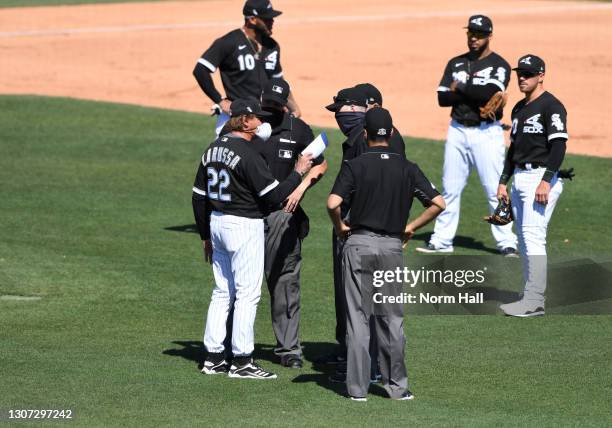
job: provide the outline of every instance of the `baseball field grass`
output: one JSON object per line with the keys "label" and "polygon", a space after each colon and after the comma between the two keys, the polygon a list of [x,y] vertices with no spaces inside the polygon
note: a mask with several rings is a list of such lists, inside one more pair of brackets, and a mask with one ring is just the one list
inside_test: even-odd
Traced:
{"label": "baseball field grass", "polygon": [[[311,219],[311,232],[304,244],[302,340],[307,361],[304,370],[280,369],[270,352],[274,343],[265,284],[256,322],[256,356],[265,368],[278,372],[279,380],[249,381],[199,375],[196,366],[202,355],[201,337],[212,285],[211,268],[203,262],[200,238],[193,231],[191,188],[199,157],[212,138],[213,120],[198,114],[59,98],[0,96],[0,112],[0,420],[11,409],[74,409],[74,426],[405,426],[415,424],[433,426],[611,426],[609,398],[612,394],[612,316],[552,316],[523,320],[492,316],[406,316],[407,365],[415,401],[391,402],[374,386],[368,403],[355,403],[343,397],[341,388],[326,381],[329,372],[310,363],[314,356],[332,350],[334,323],[329,226],[324,203],[339,166],[341,134],[330,130],[329,173],[306,197],[304,206]],[[564,165],[574,167],[578,177],[567,185],[549,228],[549,251],[553,257],[601,257],[611,254],[612,238],[608,230],[612,202],[604,184],[612,181],[612,159],[568,156]],[[479,219],[486,213],[484,194],[473,176],[464,194],[457,254],[491,254],[493,243],[488,227]],[[407,139],[407,153],[439,187],[443,142]],[[420,232],[408,255],[428,236]]]}

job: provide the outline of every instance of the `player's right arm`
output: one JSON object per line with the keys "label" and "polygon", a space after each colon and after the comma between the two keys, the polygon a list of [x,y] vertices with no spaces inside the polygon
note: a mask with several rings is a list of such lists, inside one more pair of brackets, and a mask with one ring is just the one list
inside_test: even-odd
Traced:
{"label": "player's right arm", "polygon": [[452,64],[453,60],[450,60],[447,64],[442,77],[439,85],[437,89],[438,103],[440,107],[451,107],[458,103],[462,99],[462,95],[458,93],[452,89],[454,80],[452,73]]}
{"label": "player's right arm", "polygon": [[212,262],[212,245],[210,239],[210,218],[212,210],[212,207],[206,193],[206,176],[203,163],[200,162],[192,190],[192,206],[197,228],[203,244],[203,248],[206,262]]}
{"label": "player's right arm", "polygon": [[193,74],[201,89],[212,101],[220,106],[225,113],[229,112],[230,101],[225,98],[219,93],[214,84],[212,77],[212,73],[214,73],[227,55],[231,53],[231,47],[228,41],[224,38],[219,38],[212,44],[208,50],[204,52],[202,56],[197,62],[193,71]]}
{"label": "player's right arm", "polygon": [[284,181],[280,182],[275,179],[272,174],[263,157],[254,152],[252,158],[243,165],[245,177],[247,181],[251,186],[256,195],[263,200],[268,206],[275,207],[279,206],[300,184],[303,175],[307,173],[312,165],[312,155],[308,154],[300,157],[296,163],[294,170]]}

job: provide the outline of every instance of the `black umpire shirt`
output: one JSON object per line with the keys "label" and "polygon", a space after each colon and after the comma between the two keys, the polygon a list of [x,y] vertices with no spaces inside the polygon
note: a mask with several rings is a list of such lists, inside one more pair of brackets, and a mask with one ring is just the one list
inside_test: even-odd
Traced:
{"label": "black umpire shirt", "polygon": [[[258,138],[253,141],[253,148],[263,156],[267,163],[274,178],[280,181],[284,180],[293,170],[296,161],[299,155],[314,139],[314,135],[310,127],[302,120],[293,116],[289,113],[285,113],[281,124],[273,129],[271,136],[266,142]],[[324,159],[322,155],[313,160],[313,166],[321,164]]]}
{"label": "black umpire shirt", "polygon": [[354,230],[363,229],[382,234],[391,235],[399,235],[404,231],[412,204],[413,198],[417,197],[425,207],[430,206],[432,201],[439,193],[416,164],[409,161],[385,147],[371,147],[362,155],[344,163],[334,185],[331,193],[342,197],[344,201],[348,201],[350,208],[350,227]]}
{"label": "black umpire shirt", "polygon": [[[342,145],[343,151],[343,161],[352,159],[364,153],[369,149],[363,129],[359,129],[359,132],[354,131]],[[405,144],[399,131],[394,126],[393,133],[389,141],[389,151],[400,154],[404,158],[406,158],[405,153]]]}
{"label": "black umpire shirt", "polygon": [[259,100],[263,86],[272,77],[282,77],[283,73],[280,60],[280,48],[277,42],[272,38],[264,36],[262,40],[262,51],[257,53],[252,43],[241,29],[236,29],[214,41],[210,48],[204,52],[198,62],[214,73],[219,67],[223,85],[228,99],[234,100],[239,98]]}

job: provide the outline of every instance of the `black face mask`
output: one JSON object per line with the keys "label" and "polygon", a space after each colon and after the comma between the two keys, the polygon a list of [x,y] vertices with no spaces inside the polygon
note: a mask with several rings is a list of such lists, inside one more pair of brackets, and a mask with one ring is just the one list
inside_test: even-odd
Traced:
{"label": "black face mask", "polygon": [[348,137],[354,130],[359,128],[363,128],[365,120],[365,112],[335,112],[335,118],[340,129],[343,134]]}
{"label": "black face mask", "polygon": [[274,129],[278,127],[282,124],[285,115],[284,111],[280,110],[270,107],[262,107],[262,111],[263,110],[273,115],[271,116],[266,117],[266,120],[271,126]]}

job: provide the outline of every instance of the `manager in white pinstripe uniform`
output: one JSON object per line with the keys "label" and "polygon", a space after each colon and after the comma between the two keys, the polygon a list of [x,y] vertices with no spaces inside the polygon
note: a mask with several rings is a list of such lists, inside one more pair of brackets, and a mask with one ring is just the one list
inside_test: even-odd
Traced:
{"label": "manager in white pinstripe uniform", "polygon": [[[220,137],[210,145],[202,157],[193,188],[193,205],[197,226],[203,242],[206,261],[212,261],[215,284],[208,312],[204,337],[204,344],[208,354],[201,373],[210,374],[228,373],[229,377],[242,378],[265,379],[277,378],[275,374],[265,371],[252,360],[254,346],[254,323],[261,290],[264,267],[264,225],[263,218],[269,206],[276,206],[283,202],[301,182],[301,178],[312,166],[312,156],[301,157],[296,163],[293,172],[281,183],[274,179],[263,158],[250,145],[254,135],[264,139],[270,136],[271,129],[270,124],[261,122],[260,117],[267,116],[257,101],[238,99],[231,104],[228,126],[230,132]],[[224,356],[227,318],[232,304],[234,308],[232,338],[232,352],[234,357],[230,367]]]}

